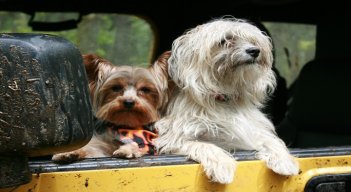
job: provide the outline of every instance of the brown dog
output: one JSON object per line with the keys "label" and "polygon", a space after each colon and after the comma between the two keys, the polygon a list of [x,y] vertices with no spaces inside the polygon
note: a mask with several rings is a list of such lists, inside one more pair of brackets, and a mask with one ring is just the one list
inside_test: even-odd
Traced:
{"label": "brown dog", "polygon": [[96,129],[92,138],[88,144],[81,148],[74,151],[57,154],[52,157],[52,160],[59,162],[70,162],[84,158],[103,157],[112,157],[110,156],[129,158],[134,158],[139,157],[145,154],[155,154],[152,139],[158,135],[152,126],[160,117],[160,113],[167,101],[167,82],[166,61],[171,54],[165,53],[152,65],[147,68],[127,66],[114,66],[108,61],[94,54],[83,55],[83,58],[89,82],[90,94],[96,119]]}

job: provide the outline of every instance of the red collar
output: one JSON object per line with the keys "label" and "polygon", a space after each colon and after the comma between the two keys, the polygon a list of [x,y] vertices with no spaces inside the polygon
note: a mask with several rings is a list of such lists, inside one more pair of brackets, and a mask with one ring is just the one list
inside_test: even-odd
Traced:
{"label": "red collar", "polygon": [[216,101],[225,102],[229,101],[229,96],[228,96],[224,94],[215,94],[214,96]]}

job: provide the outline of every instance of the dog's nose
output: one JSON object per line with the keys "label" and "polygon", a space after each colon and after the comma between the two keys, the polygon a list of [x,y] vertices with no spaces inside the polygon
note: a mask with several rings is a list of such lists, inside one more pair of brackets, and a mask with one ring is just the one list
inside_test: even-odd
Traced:
{"label": "dog's nose", "polygon": [[246,53],[247,53],[253,57],[253,58],[257,58],[260,52],[260,49],[256,47],[253,47],[246,49]]}
{"label": "dog's nose", "polygon": [[132,107],[135,105],[135,101],[131,99],[127,99],[123,101],[123,105],[128,109],[134,108]]}

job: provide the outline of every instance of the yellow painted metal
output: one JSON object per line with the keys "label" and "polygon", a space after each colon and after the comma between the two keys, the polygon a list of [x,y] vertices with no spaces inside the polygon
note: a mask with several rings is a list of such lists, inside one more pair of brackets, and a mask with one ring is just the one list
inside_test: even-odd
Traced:
{"label": "yellow painted metal", "polygon": [[101,192],[203,192],[207,191],[216,192],[224,192],[228,191],[243,192],[303,192],[307,181],[314,176],[326,174],[330,174],[351,173],[351,156],[333,156],[329,157],[321,157],[299,158],[301,173],[296,176],[282,176],[277,174],[266,168],[262,161],[240,161],[237,167],[235,179],[233,183],[225,185],[209,182],[205,175],[203,174],[201,166],[197,164],[144,167],[81,171],[33,174],[31,182],[16,188],[0,189],[0,192]]}

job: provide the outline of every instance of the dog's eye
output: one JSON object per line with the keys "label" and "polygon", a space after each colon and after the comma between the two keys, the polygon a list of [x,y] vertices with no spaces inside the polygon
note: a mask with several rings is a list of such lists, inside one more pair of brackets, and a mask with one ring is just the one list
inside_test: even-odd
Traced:
{"label": "dog's eye", "polygon": [[144,93],[147,93],[151,92],[151,89],[147,87],[143,87],[139,89],[141,90],[140,91]]}
{"label": "dog's eye", "polygon": [[219,43],[220,46],[232,46],[234,44],[235,38],[235,37],[230,34],[227,34]]}
{"label": "dog's eye", "polygon": [[123,91],[123,87],[119,85],[115,85],[117,86],[113,86],[112,89],[114,92],[119,92]]}
{"label": "dog's eye", "polygon": [[219,45],[222,46],[224,46],[227,41],[226,39],[223,39],[221,40]]}

